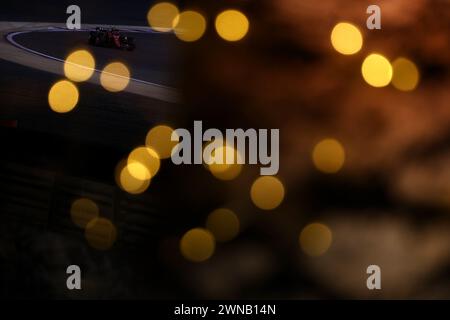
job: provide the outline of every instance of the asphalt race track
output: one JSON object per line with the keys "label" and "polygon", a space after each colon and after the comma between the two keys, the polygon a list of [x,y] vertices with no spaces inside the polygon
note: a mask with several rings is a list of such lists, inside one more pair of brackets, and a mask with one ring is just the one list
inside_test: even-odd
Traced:
{"label": "asphalt race track", "polygon": [[[187,111],[182,106],[178,95],[179,59],[178,40],[171,34],[153,33],[146,25],[145,15],[152,1],[137,1],[132,4],[101,1],[79,1],[83,8],[82,31],[65,31],[66,8],[70,3],[41,1],[24,10],[24,3],[8,3],[5,11],[0,14],[7,21],[0,22],[0,139],[2,148],[0,162],[0,297],[52,297],[67,298],[69,294],[61,284],[60,277],[66,277],[65,270],[69,261],[77,261],[84,268],[83,289],[79,297],[170,297],[174,291],[177,296],[187,296],[187,292],[179,288],[179,280],[166,270],[166,265],[155,259],[161,251],[161,240],[177,235],[191,215],[181,208],[192,208],[181,184],[176,182],[181,175],[180,168],[168,165],[163,166],[150,192],[139,195],[128,195],[117,186],[114,175],[117,164],[135,147],[144,143],[146,134],[154,125],[164,123],[175,126]],[[63,64],[65,58],[71,51],[84,47],[95,57],[97,71],[87,82],[77,83],[80,96],[76,108],[64,115],[51,111],[48,102],[48,92],[55,82],[65,79]],[[101,209],[101,215],[113,221],[120,235],[113,249],[107,252],[90,249],[86,242],[83,231],[72,223],[68,210],[74,199],[87,197],[96,201]],[[87,46],[88,30],[100,26],[108,27],[112,25],[134,37],[137,48],[132,52]],[[124,91],[113,93],[106,90],[100,85],[99,76],[103,66],[112,61],[122,61],[130,70],[132,79]],[[203,181],[209,178],[209,173],[198,167]]]}
{"label": "asphalt race track", "polygon": [[94,56],[97,62],[96,69],[101,70],[108,62],[119,61],[124,62],[129,68],[132,74],[132,78],[152,83],[171,87],[175,87],[174,73],[176,70],[176,64],[173,55],[173,50],[166,34],[143,32],[125,32],[123,33],[134,38],[137,45],[137,49],[131,52],[117,49],[91,46],[86,45],[89,34],[88,31],[58,31],[54,32],[44,31],[30,32],[17,34],[12,38],[15,42],[27,48],[31,48],[40,53],[60,59],[64,59],[71,52],[77,49],[85,49],[90,51]]}
{"label": "asphalt race track", "polygon": [[[65,255],[51,249],[64,245],[64,252],[69,252],[70,258],[85,264],[99,265],[98,273],[86,272],[86,283],[94,283],[93,289],[83,289],[83,297],[114,296],[143,297],[137,292],[145,292],[140,280],[134,281],[127,275],[138,274],[141,280],[147,274],[161,274],[160,265],[145,257],[150,251],[154,257],[158,251],[156,239],[168,231],[167,219],[161,214],[170,212],[167,203],[161,211],[160,204],[164,195],[174,191],[170,172],[160,172],[161,183],[155,184],[151,195],[146,194],[132,197],[119,190],[113,177],[116,164],[135,147],[144,143],[147,132],[154,124],[171,123],[180,115],[176,86],[177,72],[176,51],[171,35],[143,32],[132,32],[138,46],[134,52],[127,52],[106,48],[88,47],[95,57],[98,71],[110,61],[122,61],[130,68],[132,79],[125,91],[114,93],[105,90],[99,83],[99,71],[88,81],[77,84],[80,94],[80,99],[75,109],[65,115],[52,112],[48,104],[48,93],[53,83],[65,78],[63,70],[63,60],[71,51],[86,46],[87,31],[61,31],[62,23],[34,23],[0,22],[0,66],[2,73],[0,80],[0,139],[2,147],[2,156],[0,160],[0,268],[1,296],[15,297],[23,294],[28,297],[65,297],[66,293],[60,291],[59,281],[53,282],[35,270],[35,264],[21,263],[27,259],[40,260],[33,254],[42,245],[42,260],[55,262],[57,266],[49,271],[58,278],[62,266],[66,265]],[[89,197],[101,203],[102,215],[114,221],[121,235],[115,250],[106,255],[93,251],[87,252],[83,234],[73,226],[67,213],[73,200],[80,197]],[[27,248],[10,258],[4,258],[2,249],[12,243]],[[166,277],[161,277],[153,285],[150,291],[176,284]],[[131,273],[128,263],[139,258],[139,262]],[[32,280],[25,279],[22,272],[23,268]],[[143,247],[146,254],[142,257],[138,247]],[[6,37],[13,34],[14,44]],[[119,273],[122,280],[116,282]],[[60,29],[50,32],[48,28]]]}
{"label": "asphalt race track", "polygon": [[[142,136],[153,123],[166,119],[168,114],[176,114],[179,99],[176,87],[178,65],[176,43],[172,35],[152,32],[149,28],[130,26],[115,26],[135,38],[137,48],[131,52],[108,48],[87,46],[88,31],[97,25],[83,25],[83,31],[68,31],[62,23],[40,23],[0,22],[0,32],[3,37],[0,42],[0,63],[5,74],[3,86],[9,89],[0,91],[0,97],[5,103],[0,112],[0,120],[17,120],[19,128],[35,131],[41,131],[65,136],[80,141],[109,145],[129,147],[130,143],[136,143],[136,137]],[[84,47],[92,53],[96,61],[96,73],[85,83],[79,84],[80,98],[77,108],[68,114],[62,115],[53,113],[48,106],[47,93],[53,83],[64,78],[63,61],[70,52]],[[99,81],[100,72],[105,65],[114,61],[124,62],[129,68],[131,73],[131,80],[124,92],[111,93],[102,88]]]}
{"label": "asphalt race track", "polygon": [[175,43],[171,34],[156,33],[145,27],[127,26],[115,26],[134,38],[139,50],[127,52],[110,48],[92,47],[87,48],[88,32],[98,25],[83,25],[84,30],[67,30],[63,24],[49,23],[0,22],[0,33],[4,38],[0,45],[0,58],[38,69],[63,75],[63,61],[68,54],[77,49],[86,48],[92,52],[96,60],[96,72],[89,82],[99,84],[98,77],[102,67],[112,61],[120,61],[126,63],[131,72],[131,82],[125,91],[150,97],[169,102],[178,102],[177,92],[171,87],[176,85],[176,76],[177,64]]}

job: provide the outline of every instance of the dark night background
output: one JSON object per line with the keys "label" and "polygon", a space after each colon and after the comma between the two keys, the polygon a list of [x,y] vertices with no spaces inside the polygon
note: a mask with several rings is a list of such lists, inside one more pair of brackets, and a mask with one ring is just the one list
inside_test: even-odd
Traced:
{"label": "dark night background", "polygon": [[[430,0],[375,1],[383,8],[382,31],[365,30],[367,1],[304,1],[286,0],[240,1],[178,1],[179,8],[195,8],[207,16],[208,28],[200,42],[182,43],[173,36],[156,34],[140,42],[146,48],[129,55],[162,71],[184,98],[177,105],[129,93],[112,94],[92,83],[80,83],[82,98],[74,111],[60,116],[49,110],[47,99],[48,87],[62,77],[0,59],[0,142],[0,295],[5,298],[106,298],[125,299],[204,298],[263,298],[286,299],[319,298],[450,298],[449,190],[450,74],[450,1]],[[258,175],[257,167],[247,166],[235,181],[217,181],[201,166],[175,166],[166,160],[146,193],[136,196],[125,193],[115,183],[114,172],[117,164],[133,148],[144,143],[146,132],[154,125],[164,123],[176,128],[191,128],[194,120],[202,120],[206,128],[281,128],[280,176],[287,190],[283,204],[273,212],[261,212],[248,199],[249,186]],[[147,26],[146,13],[155,1],[82,1],[2,2],[0,21],[65,22],[67,5],[76,4],[82,8],[82,23]],[[207,214],[220,206],[232,207],[241,219],[242,230],[235,240],[217,246],[213,258],[200,264],[185,261],[178,249],[179,238],[187,229],[203,225]],[[359,68],[365,54],[378,50],[393,58],[402,55],[411,57],[421,70],[421,82],[416,90],[406,94],[391,87],[376,90],[362,82]],[[97,251],[87,245],[82,231],[72,224],[68,212],[73,199],[87,196],[98,204],[102,216],[112,220],[118,229],[118,239],[109,251]],[[346,166],[336,175],[321,174],[311,164],[311,151],[317,141],[327,136],[337,137],[346,148]],[[227,44],[215,35],[213,18],[218,11],[229,6],[241,9],[249,17],[251,29],[245,40]],[[337,54],[328,43],[331,27],[341,20],[355,22],[363,31],[365,43],[361,53],[346,57]],[[325,256],[308,258],[297,244],[301,228],[313,221],[325,221],[333,233],[333,244]],[[382,266],[383,291],[368,291],[365,286],[366,268],[370,263]],[[66,266],[77,263],[83,271],[82,291],[66,290]],[[69,36],[58,48],[62,54],[71,52]]]}

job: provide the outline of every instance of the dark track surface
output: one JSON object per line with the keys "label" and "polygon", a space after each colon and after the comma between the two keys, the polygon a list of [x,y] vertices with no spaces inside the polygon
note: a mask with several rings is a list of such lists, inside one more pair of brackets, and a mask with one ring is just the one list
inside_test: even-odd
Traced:
{"label": "dark track surface", "polygon": [[175,74],[177,70],[176,43],[173,36],[169,34],[147,33],[130,32],[125,34],[134,37],[137,48],[131,52],[110,48],[87,46],[88,32],[76,31],[53,32],[41,31],[19,34],[14,37],[15,41],[25,47],[47,55],[61,59],[65,59],[72,51],[83,48],[89,50],[94,55],[96,62],[96,69],[100,70],[107,64],[114,61],[120,61],[125,63],[130,69],[132,78],[172,87],[176,87],[176,79]]}
{"label": "dark track surface", "polygon": [[[164,165],[146,195],[129,197],[118,191],[114,179],[114,169],[118,161],[127,155],[132,148],[143,143],[149,128],[158,123],[166,123],[174,126],[183,115],[183,109],[174,104],[127,92],[110,93],[97,84],[87,82],[79,83],[80,99],[76,108],[68,114],[58,114],[50,110],[47,99],[48,91],[54,82],[61,80],[63,76],[0,59],[0,120],[17,120],[17,128],[0,128],[0,141],[3,145],[0,166],[0,298],[150,298],[193,297],[182,282],[183,274],[178,274],[179,264],[173,271],[164,261],[159,238],[177,236],[199,209],[188,202],[190,198],[176,181],[187,172],[175,166]],[[133,77],[177,88],[172,80],[183,71],[176,68],[177,41],[167,35],[133,33],[138,48],[132,53],[111,49],[89,47],[98,62],[97,69],[101,69],[111,59],[124,61],[130,68]],[[113,249],[105,252],[95,251],[86,244],[82,230],[74,229],[67,210],[71,202],[80,195],[100,199],[102,216],[113,217],[119,232],[119,238]],[[79,0],[75,3],[82,7],[82,23],[121,25],[146,25],[145,15],[153,0],[137,0],[130,2]],[[1,18],[8,21],[21,21],[64,22],[67,17],[65,10],[73,1],[42,1],[36,2],[8,2],[2,5]],[[85,32],[35,32],[17,36],[16,40],[25,46],[62,59],[77,47],[86,46],[87,36]],[[68,292],[65,287],[66,267],[73,262],[79,264],[83,271],[83,290]],[[120,216],[117,204],[134,208]],[[211,181],[207,172],[202,168],[197,168],[205,181]],[[76,186],[66,184],[71,176],[77,181]],[[88,191],[90,184],[97,186],[94,190]],[[185,208],[195,208],[188,215]],[[154,220],[161,215],[169,218]],[[67,195],[68,188],[75,192]],[[136,212],[135,207],[143,209]],[[178,217],[171,212],[180,213]]]}

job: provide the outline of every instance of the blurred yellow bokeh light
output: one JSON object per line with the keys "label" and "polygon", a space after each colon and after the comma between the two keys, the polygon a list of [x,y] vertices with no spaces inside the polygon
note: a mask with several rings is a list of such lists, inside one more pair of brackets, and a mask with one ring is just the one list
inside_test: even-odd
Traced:
{"label": "blurred yellow bokeh light", "polygon": [[265,210],[270,210],[274,209],[280,205],[284,198],[285,192],[284,186],[281,181],[277,178],[273,176],[263,176],[256,179],[252,185],[250,193],[253,203],[259,208]]}
{"label": "blurred yellow bokeh light", "polygon": [[339,171],[343,166],[345,162],[345,151],[343,147],[340,142],[334,139],[324,139],[317,144],[314,148],[312,155],[312,159],[315,166],[319,171],[326,173],[335,173]]}
{"label": "blurred yellow bokeh light", "polygon": [[146,191],[149,186],[151,181],[150,179],[144,180],[138,179],[131,175],[129,168],[126,164],[126,160],[124,162],[118,165],[117,172],[116,181],[120,188],[125,191],[131,194],[140,194]]}
{"label": "blurred yellow bokeh light", "polygon": [[85,50],[77,50],[69,55],[66,59],[64,65],[64,72],[66,77],[73,81],[78,82],[85,81],[89,79],[93,75],[95,67],[95,60],[91,53]]}
{"label": "blurred yellow bokeh light", "polygon": [[318,256],[322,255],[327,252],[332,242],[332,233],[330,229],[326,225],[319,223],[313,223],[308,225],[301,231],[299,239],[300,245],[303,250],[307,255],[314,256]]}
{"label": "blurred yellow bokeh light", "polygon": [[160,160],[158,155],[156,151],[149,147],[142,146],[135,149],[130,153],[128,158],[127,163],[128,170],[133,177],[139,180],[148,180],[155,176],[158,171],[160,167]]}
{"label": "blurred yellow bokeh light", "polygon": [[228,209],[221,208],[215,210],[209,214],[206,222],[206,226],[209,231],[211,231],[217,241],[221,242],[225,242],[230,240],[236,237],[239,232],[240,224],[239,220],[236,214],[232,211]]}
{"label": "blurred yellow bokeh light", "polygon": [[185,233],[180,242],[180,250],[183,256],[188,260],[194,262],[201,262],[205,261],[210,258],[213,254],[215,249],[215,241],[214,237],[211,232],[205,229],[199,228],[194,228]]}
{"label": "blurred yellow bokeh light", "polygon": [[[238,159],[240,163],[241,156],[238,151],[232,147],[227,145],[226,145],[215,148],[212,153],[205,158],[205,162],[208,168],[213,175],[217,178],[221,180],[233,180],[241,173],[242,169],[242,164],[238,163]],[[231,157],[233,159],[232,163],[227,163],[227,157]]]}
{"label": "blurred yellow bokeh light", "polygon": [[95,218],[88,223],[85,230],[85,236],[90,246],[96,249],[101,250],[105,250],[110,249],[116,240],[117,236],[117,232],[115,227],[113,223],[109,220],[105,218]]}
{"label": "blurred yellow bokeh light", "polygon": [[215,27],[217,32],[222,39],[229,41],[237,41],[242,39],[248,33],[249,27],[249,21],[247,17],[240,11],[230,9],[232,10],[226,10],[220,13],[216,18],[215,23]]}
{"label": "blurred yellow bokeh light", "polygon": [[362,65],[362,69],[361,69],[364,80],[370,85],[374,87],[384,87],[388,85],[392,80],[393,72],[392,67],[388,59],[383,56],[379,54],[371,54],[367,57],[366,57]]}
{"label": "blurred yellow bokeh light", "polygon": [[335,50],[342,54],[347,55],[351,55],[356,53],[360,51],[362,47],[363,43],[363,38],[361,33],[359,29],[355,25],[345,22],[341,22],[336,25],[333,29],[331,33],[331,43]]}
{"label": "blurred yellow bokeh light", "polygon": [[118,92],[124,90],[128,86],[130,79],[130,72],[128,68],[122,63],[118,62],[114,62],[109,64],[105,67],[101,73],[100,77],[100,81],[103,87],[107,90],[113,92]]}
{"label": "blurred yellow bokeh light", "polygon": [[414,90],[417,86],[419,82],[420,76],[419,71],[417,67],[411,60],[401,57],[392,62],[393,72],[392,85],[399,90],[404,91],[410,91]]}
{"label": "blurred yellow bokeh light", "polygon": [[180,13],[174,20],[174,30],[175,34],[180,40],[188,42],[192,42],[197,40],[202,37],[206,29],[206,21],[204,17],[199,13],[195,11],[188,10]]}
{"label": "blurred yellow bokeh light", "polygon": [[172,30],[173,26],[174,20],[177,16],[179,12],[178,8],[173,4],[168,2],[163,2],[155,4],[148,12],[147,19],[149,24],[151,28],[157,31],[162,32],[167,32]]}
{"label": "blurred yellow bokeh light", "polygon": [[65,113],[70,111],[74,109],[78,102],[79,97],[79,93],[77,88],[72,82],[65,80],[61,80],[53,85],[50,90],[48,96],[48,101],[50,106],[53,111],[60,113]]}
{"label": "blurred yellow bokeh light", "polygon": [[89,199],[85,198],[81,198],[74,201],[71,207],[70,213],[72,220],[75,224],[81,228],[85,228],[90,221],[95,218],[99,217],[99,209],[96,203]]}
{"label": "blurred yellow bokeh light", "polygon": [[[225,165],[227,164],[223,165],[214,164],[210,166],[209,167],[210,170],[214,177],[215,177],[220,180],[229,181],[234,179],[238,177],[242,170],[242,165],[240,164],[234,163],[236,164]],[[222,166],[222,167],[226,166],[227,167],[223,170],[218,168]]]}
{"label": "blurred yellow bokeh light", "polygon": [[171,136],[174,131],[171,127],[164,125],[160,125],[151,129],[148,133],[146,137],[146,146],[153,148],[161,159],[165,159],[170,157],[172,153],[172,149],[177,145],[178,141],[171,141]]}

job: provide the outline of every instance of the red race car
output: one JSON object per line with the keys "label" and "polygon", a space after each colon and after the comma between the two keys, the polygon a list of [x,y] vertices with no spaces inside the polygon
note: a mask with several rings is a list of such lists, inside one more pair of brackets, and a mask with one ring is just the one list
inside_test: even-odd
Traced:
{"label": "red race car", "polygon": [[135,49],[134,39],[131,37],[123,35],[117,29],[113,28],[108,29],[97,27],[94,31],[90,31],[90,34],[88,42],[91,45],[105,47],[121,49],[131,51]]}

